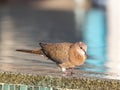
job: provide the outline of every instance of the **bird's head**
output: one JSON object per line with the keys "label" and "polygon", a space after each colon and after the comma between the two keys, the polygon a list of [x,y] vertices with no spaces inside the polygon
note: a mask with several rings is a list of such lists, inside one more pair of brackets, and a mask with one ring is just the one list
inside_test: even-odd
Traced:
{"label": "bird's head", "polygon": [[87,51],[87,46],[84,42],[80,42],[78,43],[80,48],[81,49],[85,51]]}
{"label": "bird's head", "polygon": [[79,53],[87,55],[86,51],[87,53],[87,45],[83,42],[78,42],[75,44],[79,47],[78,48]]}

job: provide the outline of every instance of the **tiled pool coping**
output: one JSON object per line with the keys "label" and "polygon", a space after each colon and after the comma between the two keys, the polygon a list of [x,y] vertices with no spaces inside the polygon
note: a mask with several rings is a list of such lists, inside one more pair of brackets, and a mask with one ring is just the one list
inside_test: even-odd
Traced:
{"label": "tiled pool coping", "polygon": [[26,85],[20,84],[10,84],[0,83],[0,90],[54,90],[54,88],[49,87],[35,86]]}
{"label": "tiled pool coping", "polygon": [[78,90],[76,89],[68,89],[64,88],[66,89],[60,88],[49,87],[39,86],[33,86],[29,85],[17,84],[10,84],[0,83],[0,90]]}
{"label": "tiled pool coping", "polygon": [[[101,90],[113,90],[120,89],[120,80],[100,78],[93,78],[81,76],[82,77],[65,77],[50,75],[39,75],[25,74],[17,73],[5,72],[1,72],[0,75],[0,83],[5,83],[1,85],[11,84],[14,85],[14,84],[21,85],[38,87],[42,86],[43,87],[60,88],[75,89],[79,89],[77,90],[81,89],[85,90],[89,89],[94,90],[94,89]],[[39,89],[19,89],[22,90],[39,90]],[[1,90],[9,90],[7,89],[0,89]],[[58,89],[54,89],[55,90],[60,90]],[[48,89],[48,90],[52,90],[52,89]],[[43,90],[42,89],[40,89],[40,90]],[[43,89],[44,90],[45,90],[47,89]]]}

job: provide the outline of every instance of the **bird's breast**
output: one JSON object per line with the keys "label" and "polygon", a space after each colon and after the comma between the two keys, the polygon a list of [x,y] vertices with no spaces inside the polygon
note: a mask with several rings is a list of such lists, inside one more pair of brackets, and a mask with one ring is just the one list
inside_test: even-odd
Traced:
{"label": "bird's breast", "polygon": [[72,50],[71,48],[70,55],[70,62],[74,65],[79,66],[77,65],[82,65],[84,63],[86,58],[85,53],[85,52],[78,48],[73,48]]}

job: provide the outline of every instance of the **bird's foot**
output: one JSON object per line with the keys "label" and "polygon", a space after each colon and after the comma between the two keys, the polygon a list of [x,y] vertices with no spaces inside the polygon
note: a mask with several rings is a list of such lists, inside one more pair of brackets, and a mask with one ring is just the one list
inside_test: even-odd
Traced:
{"label": "bird's foot", "polygon": [[66,68],[62,68],[63,76],[67,76]]}
{"label": "bird's foot", "polygon": [[74,68],[69,68],[70,70],[70,74],[71,76],[76,73],[74,73]]}
{"label": "bird's foot", "polygon": [[67,76],[68,75],[67,72],[63,72],[63,76]]}
{"label": "bird's foot", "polygon": [[71,74],[71,76],[76,73],[72,72],[71,72],[70,76]]}
{"label": "bird's foot", "polygon": [[74,76],[72,75],[76,73],[74,73],[74,68],[67,68],[71,71],[70,72],[69,74],[66,70],[66,68],[62,68],[63,74],[63,76]]}

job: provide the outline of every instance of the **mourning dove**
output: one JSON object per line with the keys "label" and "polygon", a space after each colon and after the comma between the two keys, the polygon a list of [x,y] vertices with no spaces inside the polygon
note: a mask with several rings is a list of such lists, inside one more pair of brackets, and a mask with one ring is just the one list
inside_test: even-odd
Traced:
{"label": "mourning dove", "polygon": [[[17,51],[24,52],[28,53],[39,54],[44,56],[55,62],[62,70],[65,73],[63,74],[67,74],[66,69],[71,69],[69,68],[73,69],[76,66],[82,65],[85,61],[87,57],[86,50],[87,52],[87,45],[85,43],[81,42],[72,43],[68,42],[64,42],[62,43],[39,43],[39,44],[41,48],[37,50],[33,50],[19,49],[15,50]],[[71,70],[71,74],[73,73]]]}

